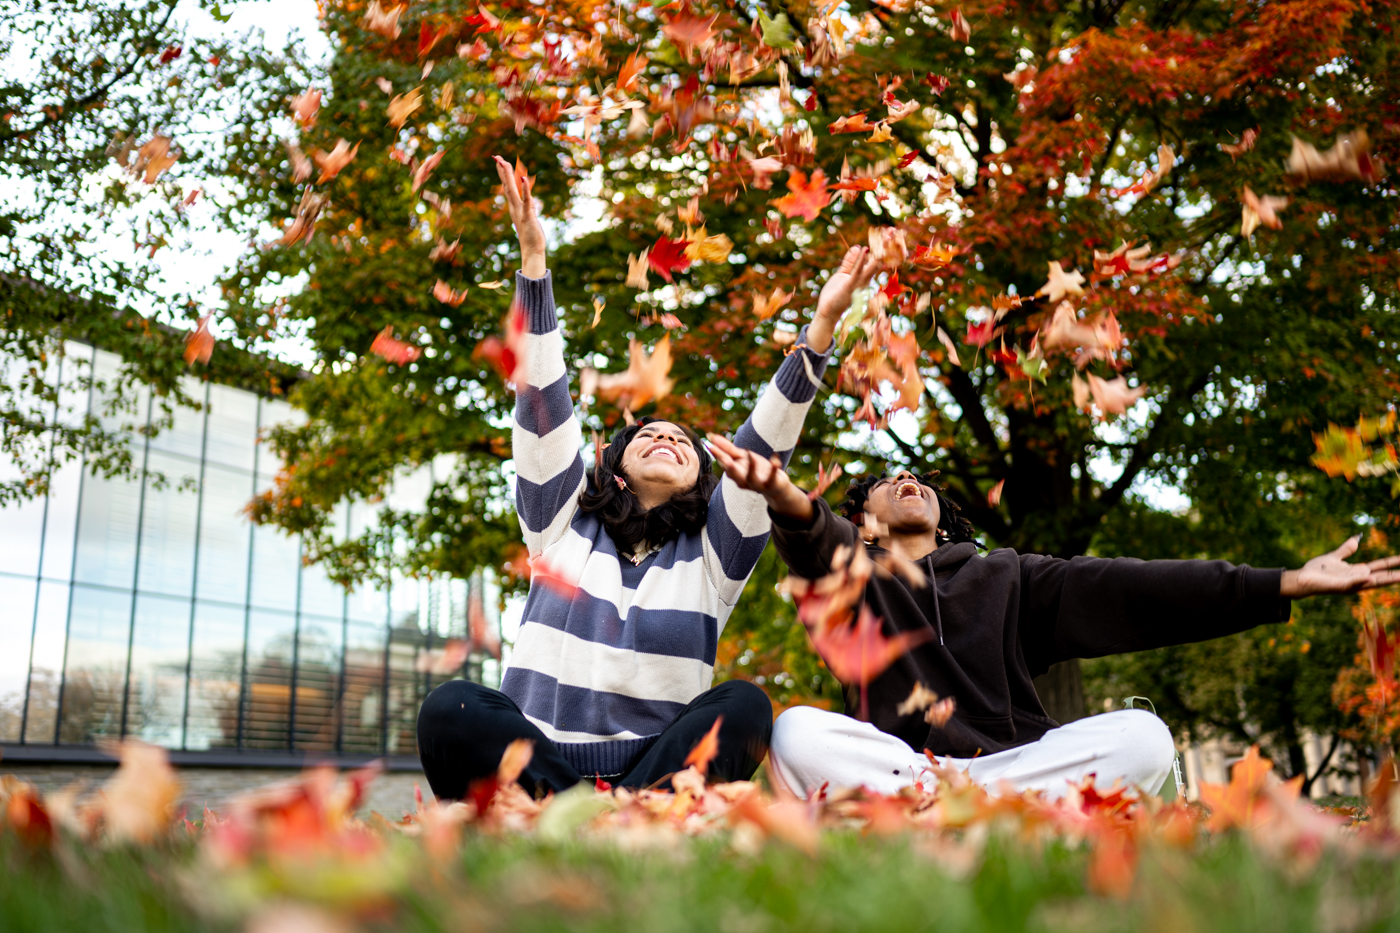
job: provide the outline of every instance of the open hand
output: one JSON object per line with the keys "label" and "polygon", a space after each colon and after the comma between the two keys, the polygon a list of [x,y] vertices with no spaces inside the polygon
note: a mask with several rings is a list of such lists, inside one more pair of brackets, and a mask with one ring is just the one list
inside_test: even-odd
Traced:
{"label": "open hand", "polygon": [[854,293],[867,285],[879,266],[872,258],[868,247],[855,246],[846,251],[838,268],[828,279],[821,291],[813,321],[808,328],[808,344],[818,352],[824,352],[829,346],[833,334],[842,317],[850,307]]}
{"label": "open hand", "polygon": [[1357,551],[1360,541],[1360,534],[1350,538],[1335,550],[1311,559],[1301,569],[1285,571],[1281,583],[1281,596],[1295,598],[1313,595],[1349,593],[1400,583],[1400,569],[1390,569],[1400,567],[1400,554],[1360,564],[1348,564],[1345,559]]}
{"label": "open hand", "polygon": [[506,160],[498,156],[493,156],[514,227],[515,227],[521,248],[523,274],[531,278],[540,278],[545,274],[546,240],[544,231],[537,214],[531,192],[531,183],[527,175],[524,179],[517,179],[514,169]]}
{"label": "open hand", "polygon": [[710,449],[728,477],[740,488],[762,494],[775,511],[798,518],[810,517],[811,505],[805,494],[791,481],[777,456],[766,458],[752,451],[740,447],[721,435],[710,432],[707,436]]}

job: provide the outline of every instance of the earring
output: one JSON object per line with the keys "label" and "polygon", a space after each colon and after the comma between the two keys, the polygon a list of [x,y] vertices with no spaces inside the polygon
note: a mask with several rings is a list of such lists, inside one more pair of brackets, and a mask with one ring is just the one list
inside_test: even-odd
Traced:
{"label": "earring", "polygon": [[873,545],[879,538],[872,536],[867,537],[863,536],[862,539],[866,545]]}

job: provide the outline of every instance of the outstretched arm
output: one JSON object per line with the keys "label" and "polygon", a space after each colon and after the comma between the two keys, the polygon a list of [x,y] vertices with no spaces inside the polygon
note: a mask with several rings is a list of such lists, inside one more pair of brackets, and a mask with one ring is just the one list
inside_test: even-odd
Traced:
{"label": "outstretched arm", "polygon": [[549,274],[546,266],[545,237],[531,198],[528,178],[518,181],[509,163],[496,156],[496,165],[521,248],[522,268],[516,279],[516,301],[525,323],[516,375],[517,391],[513,432],[513,455],[517,471],[516,506],[528,550],[532,558],[563,536],[577,507],[578,498],[586,479],[581,453],[581,429],[573,410]]}
{"label": "outstretched arm", "polygon": [[[788,462],[826,365],[836,327],[849,306],[854,292],[868,282],[876,267],[865,247],[851,248],[823,288],[813,321],[805,328],[796,349],[785,358],[776,375],[760,397],[752,414],[734,435],[736,447],[782,467]],[[729,469],[711,498],[705,541],[705,562],[726,603],[736,600],[766,544],[771,526],[764,494],[737,485]]]}
{"label": "outstretched arm", "polygon": [[1400,583],[1400,568],[1400,554],[1360,564],[1348,564],[1345,559],[1353,555],[1359,547],[1361,535],[1355,535],[1333,551],[1311,559],[1301,569],[1284,571],[1281,581],[1281,595],[1288,598],[1299,598],[1313,595],[1349,593]]}

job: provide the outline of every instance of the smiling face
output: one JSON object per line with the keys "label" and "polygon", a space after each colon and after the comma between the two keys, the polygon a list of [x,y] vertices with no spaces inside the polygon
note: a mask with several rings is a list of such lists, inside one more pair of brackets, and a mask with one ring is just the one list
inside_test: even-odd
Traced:
{"label": "smiling face", "polygon": [[690,439],[680,427],[672,423],[657,421],[645,425],[635,435],[624,450],[621,462],[628,486],[636,495],[644,508],[651,508],[664,502],[672,496],[690,489],[697,481],[699,473],[699,455]]}
{"label": "smiling face", "polygon": [[871,487],[863,510],[876,520],[876,527],[888,527],[890,532],[908,535],[936,532],[941,515],[934,489],[920,482],[916,475],[908,471],[902,471],[894,476],[881,479]]}

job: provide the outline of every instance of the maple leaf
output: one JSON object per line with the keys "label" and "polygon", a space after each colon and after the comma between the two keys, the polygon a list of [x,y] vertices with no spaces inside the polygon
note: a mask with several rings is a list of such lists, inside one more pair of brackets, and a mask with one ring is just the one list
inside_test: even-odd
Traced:
{"label": "maple leaf", "polygon": [[340,138],[331,153],[317,152],[313,153],[313,158],[317,166],[321,169],[321,173],[315,184],[322,184],[334,178],[355,158],[360,144],[358,141],[354,147],[350,147],[345,139]]}
{"label": "maple leaf", "polygon": [[396,128],[401,128],[409,117],[413,113],[422,107],[422,90],[421,86],[408,91],[404,94],[393,97],[387,106],[388,124]]}
{"label": "maple leaf", "polygon": [[183,50],[181,46],[173,46],[165,49],[158,58],[158,63],[161,65],[168,64],[181,56]]}
{"label": "maple leaf", "polygon": [[530,576],[531,585],[538,583],[558,595],[572,601],[577,595],[579,588],[577,582],[559,571],[543,557],[537,557],[529,562]]}
{"label": "maple leaf", "polygon": [[148,185],[153,185],[160,175],[174,164],[180,155],[170,153],[172,138],[157,134],[137,151],[137,157],[132,163],[130,171],[134,175],[141,175],[144,182]]}
{"label": "maple leaf", "polygon": [[462,639],[448,639],[441,648],[425,649],[420,650],[414,664],[415,671],[442,677],[454,675],[459,672],[467,661],[470,651],[470,643]]}
{"label": "maple leaf", "polygon": [[195,330],[188,335],[185,342],[184,359],[187,365],[192,365],[196,362],[207,364],[211,358],[215,343],[215,339],[210,331],[209,326],[212,314],[206,314],[200,318]]}
{"label": "maple leaf", "polygon": [[421,349],[398,339],[393,336],[393,326],[386,326],[376,336],[370,347],[370,352],[393,364],[403,366],[415,361],[421,356]]}
{"label": "maple leaf", "polygon": [[647,261],[650,267],[669,283],[673,281],[672,271],[683,271],[689,267],[690,261],[686,254],[686,240],[671,240],[662,235],[646,252]]}
{"label": "maple leaf", "polygon": [[1090,403],[1090,392],[1088,384],[1075,373],[1072,377],[1072,388],[1074,404],[1075,408],[1080,411],[1088,411]]}
{"label": "maple leaf", "polygon": [[100,792],[103,820],[106,838],[112,842],[153,843],[174,822],[174,809],[180,794],[181,786],[164,749],[138,740],[129,739],[104,746],[105,751],[119,758],[120,766]]}
{"label": "maple leaf", "polygon": [[659,399],[669,394],[674,383],[668,376],[672,363],[668,334],[657,342],[654,351],[648,353],[640,342],[632,337],[629,342],[629,368],[623,372],[611,374],[595,374],[591,380],[594,391],[586,394],[595,394],[603,400],[619,402],[629,409],[635,411],[654,399]]}
{"label": "maple leaf", "polygon": [[692,261],[715,263],[725,262],[733,248],[733,243],[727,235],[721,234],[707,236],[703,225],[693,238],[687,237],[685,249],[685,256]]}
{"label": "maple leaf", "polygon": [[995,319],[989,316],[988,319],[980,324],[969,322],[967,334],[964,339],[965,343],[981,348],[986,346],[1001,332],[1001,328],[995,328]]}
{"label": "maple leaf", "polygon": [[971,39],[971,28],[959,7],[954,9],[949,15],[950,25],[949,35],[955,42],[965,44]]}
{"label": "maple leaf", "polygon": [[938,701],[940,695],[927,687],[921,681],[916,683],[908,697],[897,706],[896,714],[900,716],[906,716],[925,709]]}
{"label": "maple leaf", "polygon": [[706,45],[715,35],[713,27],[718,18],[718,13],[708,18],[696,16],[686,6],[680,13],[670,18],[662,27],[662,32],[677,48],[686,60],[690,62],[694,48]]}
{"label": "maple leaf", "polygon": [[892,131],[887,122],[882,121],[876,125],[867,141],[871,143],[879,143],[892,141],[893,136]]}
{"label": "maple leaf", "polygon": [[819,168],[813,171],[810,181],[804,173],[796,169],[792,170],[787,181],[789,193],[769,203],[785,217],[790,218],[800,216],[809,221],[815,220],[819,214],[830,202],[830,196],[824,172]]}
{"label": "maple leaf", "polygon": [[312,171],[312,165],[311,160],[307,158],[299,147],[291,141],[284,141],[288,154],[288,160],[292,170],[292,178],[295,183],[300,183],[308,179]]}
{"label": "maple leaf", "polygon": [[1249,187],[1245,186],[1240,194],[1244,203],[1242,211],[1241,234],[1250,240],[1255,229],[1261,225],[1274,229],[1282,229],[1282,220],[1277,216],[1277,212],[1287,207],[1290,201],[1288,197],[1269,196],[1257,197]]}
{"label": "maple leaf", "polygon": [[1272,762],[1260,755],[1258,745],[1253,745],[1245,756],[1232,767],[1229,785],[1223,785],[1202,781],[1200,785],[1200,800],[1212,811],[1206,827],[1216,833],[1234,827],[1252,827],[1261,808],[1260,803],[1265,784],[1272,770]]}
{"label": "maple leaf", "polygon": [[960,368],[962,365],[958,356],[955,343],[943,328],[940,325],[937,329],[937,338],[946,350],[952,363]]}
{"label": "maple leaf", "polygon": [[284,246],[291,245],[299,241],[306,243],[311,241],[319,215],[327,200],[325,196],[316,194],[310,187],[303,194],[296,216],[277,243]]}
{"label": "maple leaf", "polygon": [[426,18],[421,23],[417,54],[420,59],[425,57],[431,49],[449,33],[451,27],[447,25],[434,29]]}
{"label": "maple leaf", "polygon": [[929,73],[924,77],[923,82],[929,86],[933,94],[940,95],[946,90],[950,83],[950,79],[944,76]]}
{"label": "maple leaf", "polygon": [[493,32],[502,31],[501,20],[483,7],[478,4],[477,13],[464,16],[463,21],[465,25],[476,27],[473,34],[478,35],[484,32]]}
{"label": "maple leaf", "polygon": [[814,489],[808,493],[808,501],[813,501],[824,494],[831,485],[842,476],[843,470],[840,464],[833,464],[831,470],[827,471],[825,466],[819,462],[818,468],[817,481]]}
{"label": "maple leaf", "polygon": [[1051,322],[1040,330],[1038,338],[1039,345],[1047,350],[1066,349],[1094,344],[1098,341],[1094,329],[1081,322],[1072,304],[1067,301],[1061,301],[1054,311]]}
{"label": "maple leaf", "polygon": [[999,504],[1005,483],[1005,478],[997,482],[989,491],[987,495],[987,502],[989,506],[994,508]]}
{"label": "maple leaf", "polygon": [[1246,129],[1241,135],[1240,141],[1235,144],[1220,144],[1219,148],[1231,157],[1233,162],[1239,156],[1251,151],[1259,135],[1259,127],[1251,129]]}
{"label": "maple leaf", "polygon": [[628,271],[625,286],[644,290],[648,289],[648,259],[647,250],[643,250],[638,258],[629,253],[628,258]]}
{"label": "maple leaf", "polygon": [[853,177],[840,179],[829,187],[834,191],[847,191],[852,192],[875,191],[878,186],[878,179],[867,177]]}
{"label": "maple leaf", "polygon": [[430,261],[454,264],[460,251],[460,239],[455,239],[451,244],[447,244],[441,236],[429,254]]}
{"label": "maple leaf", "polygon": [[885,121],[886,125],[901,121],[919,110],[921,105],[918,101],[912,100],[904,103],[899,103],[895,102],[888,105],[888,115]]}
{"label": "maple leaf", "polygon": [[467,290],[457,291],[453,290],[445,281],[438,279],[435,284],[432,292],[435,298],[444,303],[455,307],[459,306],[465,299]]}
{"label": "maple leaf", "polygon": [[604,299],[596,295],[593,299],[594,316],[590,325],[590,329],[597,327],[600,322],[605,305]]}
{"label": "maple leaf", "polygon": [[616,84],[619,91],[631,91],[637,86],[639,76],[649,63],[647,58],[640,57],[640,46],[629,57],[623,64],[619,71]]}
{"label": "maple leaf", "polygon": [[781,12],[774,18],[769,18],[763,10],[758,9],[758,22],[761,34],[761,42],[770,48],[782,50],[789,50],[797,47],[792,37],[792,26],[785,12]]}
{"label": "maple leaf", "polygon": [[483,598],[478,590],[473,589],[469,598],[468,613],[470,645],[476,647],[497,660],[501,659],[501,644],[499,639],[490,628],[483,604]]}
{"label": "maple leaf", "polygon": [[753,181],[754,187],[760,190],[769,190],[772,185],[771,175],[783,169],[782,161],[774,157],[748,158],[747,163],[753,175]]}
{"label": "maple leaf", "polygon": [[1159,146],[1158,153],[1158,169],[1147,171],[1138,182],[1126,188],[1112,190],[1111,195],[1120,196],[1130,194],[1145,194],[1149,192],[1168,175],[1175,162],[1174,148],[1164,144]]}
{"label": "maple leaf", "polygon": [[910,260],[915,264],[936,269],[945,267],[957,256],[963,252],[961,247],[946,244],[930,242],[928,246],[917,246]]}
{"label": "maple leaf", "polygon": [[490,336],[484,339],[473,351],[472,359],[485,359],[491,363],[505,382],[512,384],[516,383],[525,359],[525,336],[526,324],[524,314],[517,304],[513,304],[503,323],[503,337]]}
{"label": "maple leaf", "polygon": [[321,101],[322,93],[317,89],[311,86],[302,94],[291,99],[291,111],[296,121],[302,128],[307,129],[315,125]]}
{"label": "maple leaf", "polygon": [[360,21],[361,27],[390,39],[397,39],[401,33],[401,29],[398,23],[400,16],[407,8],[407,3],[387,11],[382,8],[378,0],[370,0],[365,15]]}
{"label": "maple leaf", "polygon": [[1063,270],[1060,262],[1056,261],[1048,262],[1049,270],[1049,276],[1046,282],[1034,295],[1045,295],[1052,304],[1056,304],[1062,300],[1067,293],[1081,297],[1084,293],[1082,286],[1085,280],[1084,275],[1074,270],[1067,273]]}
{"label": "maple leaf", "polygon": [[683,767],[693,767],[702,775],[706,774],[709,764],[719,752],[719,731],[723,721],[723,715],[717,717],[712,726],[690,751],[683,763]]}
{"label": "maple leaf", "polygon": [[862,603],[855,623],[832,626],[825,631],[811,629],[809,633],[815,650],[840,682],[865,687],[900,657],[933,637],[931,632],[925,631],[904,632],[892,637],[883,635],[881,620],[872,613],[868,606]]}
{"label": "maple leaf", "polygon": [[1112,380],[1105,380],[1091,373],[1087,375],[1089,391],[1096,406],[1102,414],[1102,420],[1107,420],[1108,415],[1121,414],[1147,394],[1147,387],[1143,385],[1133,388],[1129,388],[1125,377],[1119,376]]}
{"label": "maple leaf", "polygon": [[496,779],[499,785],[503,786],[515,783],[533,758],[534,740],[521,738],[514,740],[508,745],[497,768]]}
{"label": "maple leaf", "polygon": [[1300,182],[1357,180],[1371,182],[1381,175],[1381,166],[1369,155],[1369,139],[1365,131],[1358,131],[1338,137],[1332,148],[1322,152],[1293,136],[1291,150],[1287,165],[1288,174]]}
{"label": "maple leaf", "polygon": [[828,129],[830,134],[860,133],[876,129],[877,125],[869,123],[866,117],[866,110],[851,115],[841,117],[829,124]]}
{"label": "maple leaf", "polygon": [[874,557],[873,561],[877,569],[881,574],[892,578],[897,576],[903,578],[911,588],[918,589],[925,587],[928,583],[927,576],[914,562],[890,552],[885,552]]}
{"label": "maple leaf", "polygon": [[425,159],[413,174],[412,191],[417,192],[440,162],[445,154],[445,150],[440,149],[432,155]]}
{"label": "maple leaf", "polygon": [[770,296],[765,297],[758,291],[752,291],[753,307],[753,314],[761,321],[769,319],[779,310],[790,302],[796,292],[787,292],[780,286],[775,286]]}
{"label": "maple leaf", "polygon": [[1130,243],[1125,242],[1110,253],[1104,253],[1095,249],[1094,256],[1094,265],[1098,274],[1104,276],[1113,276],[1145,273],[1156,264],[1146,259],[1151,251],[1150,243],[1132,249]]}

